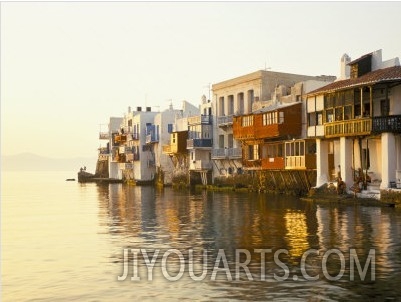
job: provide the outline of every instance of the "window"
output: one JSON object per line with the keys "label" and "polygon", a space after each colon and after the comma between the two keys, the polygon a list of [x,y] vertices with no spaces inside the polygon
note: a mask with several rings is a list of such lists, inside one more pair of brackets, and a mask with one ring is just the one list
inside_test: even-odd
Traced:
{"label": "window", "polygon": [[253,145],[253,157],[255,160],[259,159],[259,145]]}
{"label": "window", "polygon": [[326,94],[324,99],[325,107],[325,114],[326,122],[333,122],[336,120],[341,120],[343,119],[342,100],[342,96],[335,93],[331,93],[327,95]]}
{"label": "window", "polygon": [[316,152],[316,142],[314,141],[307,141],[306,144],[306,154],[315,154]]}
{"label": "window", "polygon": [[253,115],[249,115],[251,116],[243,116],[242,119],[242,127],[254,126],[253,125]]}
{"label": "window", "polygon": [[370,167],[370,158],[369,149],[364,148],[362,154],[362,166],[364,170],[368,170]]}
{"label": "window", "polygon": [[248,148],[248,159],[251,160],[258,160],[259,158],[259,145],[249,145]]}
{"label": "window", "polygon": [[344,120],[348,120],[351,119],[352,115],[352,106],[345,106],[344,109]]}
{"label": "window", "polygon": [[323,112],[321,111],[317,112],[313,112],[308,114],[308,125],[310,126],[323,125]]}
{"label": "window", "polygon": [[243,114],[244,112],[244,93],[238,93],[237,96],[238,106],[239,114]]}
{"label": "window", "polygon": [[219,147],[220,149],[224,148],[224,135],[219,135]]}
{"label": "window", "polygon": [[327,123],[333,122],[333,109],[328,109],[330,110],[326,110],[326,122],[329,122]]}
{"label": "window", "polygon": [[228,134],[228,148],[233,148],[233,134]]}
{"label": "window", "polygon": [[317,112],[317,125],[323,125],[323,112],[321,111],[319,112]]}
{"label": "window", "polygon": [[383,99],[382,101],[381,99],[380,106],[381,112],[381,116],[388,116],[390,111],[389,102],[389,100],[387,99]]}
{"label": "window", "polygon": [[284,112],[279,112],[279,124],[283,124],[284,122]]}
{"label": "window", "polygon": [[316,112],[311,112],[313,113],[309,113],[308,116],[308,126],[315,126],[317,125],[317,121]]}
{"label": "window", "polygon": [[234,114],[234,97],[233,95],[229,95],[228,98],[228,115],[230,115]]}
{"label": "window", "polygon": [[219,110],[218,111],[220,116],[224,116],[225,114],[224,104],[225,105],[224,97],[220,97],[219,100],[219,108],[218,108]]}
{"label": "window", "polygon": [[343,120],[343,107],[336,107],[335,110],[335,115],[336,121],[340,121]]}
{"label": "window", "polygon": [[269,113],[264,113],[262,117],[262,122],[263,126],[274,124],[277,124],[277,112],[267,112]]}

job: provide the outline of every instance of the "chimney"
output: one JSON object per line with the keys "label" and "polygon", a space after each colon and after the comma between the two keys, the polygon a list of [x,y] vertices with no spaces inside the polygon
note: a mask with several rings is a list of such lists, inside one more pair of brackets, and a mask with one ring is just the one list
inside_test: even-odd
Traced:
{"label": "chimney", "polygon": [[346,65],[351,62],[351,58],[346,54],[344,54],[341,58],[340,67],[341,67],[340,71],[341,69],[340,79],[338,80],[343,80],[351,78],[350,77],[350,66]]}
{"label": "chimney", "polygon": [[128,106],[128,113],[131,113],[131,108],[132,107]]}

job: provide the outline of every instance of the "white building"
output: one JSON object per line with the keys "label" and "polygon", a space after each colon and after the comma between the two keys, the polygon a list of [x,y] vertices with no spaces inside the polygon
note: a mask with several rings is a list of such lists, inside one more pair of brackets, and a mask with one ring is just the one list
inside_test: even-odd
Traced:
{"label": "white building", "polygon": [[340,67],[341,73],[340,80],[309,93],[307,101],[308,123],[308,136],[317,139],[317,186],[336,179],[337,173],[341,173],[342,180],[350,187],[359,179],[363,178],[363,189],[378,187],[382,189],[401,185],[401,85],[401,70],[399,58],[382,61],[382,50],[377,50],[352,61],[347,54],[342,57]]}
{"label": "white building", "polygon": [[162,181],[164,185],[171,185],[173,176],[174,168],[173,162],[168,154],[163,153],[163,146],[169,144],[171,140],[171,134],[174,130],[174,125],[178,117],[187,117],[198,112],[197,108],[191,104],[183,100],[182,110],[174,109],[172,105],[166,110],[157,114],[154,119],[154,129],[156,129],[157,135],[156,134],[157,140],[152,141],[150,136],[147,137],[147,144],[152,146],[152,148],[155,158],[155,163],[157,172],[163,174],[163,179],[159,179],[159,181]]}
{"label": "white building", "polygon": [[[309,80],[326,81],[333,81],[335,77],[327,76],[310,76],[261,70],[256,72],[225,81],[213,85],[214,121],[214,140],[212,154],[212,159],[214,162],[214,177],[219,177],[240,174],[243,172],[243,158],[241,141],[234,139],[233,134],[233,117],[250,114],[254,111],[266,106],[268,102],[277,97],[281,97],[280,88],[292,87],[296,83]],[[299,95],[298,101],[302,101],[302,95]]]}

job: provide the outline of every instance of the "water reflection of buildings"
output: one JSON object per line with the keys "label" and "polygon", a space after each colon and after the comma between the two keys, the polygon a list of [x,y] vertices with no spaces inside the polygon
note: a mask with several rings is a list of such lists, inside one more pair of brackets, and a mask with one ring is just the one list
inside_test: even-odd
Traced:
{"label": "water reflection of buildings", "polygon": [[[393,223],[396,218],[391,209],[361,207],[323,206],[302,202],[295,197],[283,196],[269,196],[262,194],[239,194],[212,192],[191,193],[174,191],[167,188],[160,191],[152,187],[135,187],[118,184],[111,184],[107,186],[98,186],[100,223],[107,228],[114,246],[117,258],[123,247],[153,249],[175,248],[184,251],[191,248],[198,252],[206,249],[214,259],[219,249],[224,249],[228,260],[235,260],[235,249],[248,249],[251,253],[253,262],[260,262],[260,253],[252,253],[256,249],[288,249],[289,255],[284,260],[289,264],[298,264],[303,253],[309,249],[317,249],[323,252],[333,248],[343,251],[348,262],[350,249],[356,249],[361,263],[364,264],[371,248],[376,248],[376,268],[377,276],[387,277],[401,266],[395,241],[401,236],[401,226]],[[261,269],[254,267],[250,270],[257,272]],[[266,261],[272,261],[268,255]]]}
{"label": "water reflection of buildings", "polygon": [[377,207],[364,207],[360,206],[352,207],[334,207],[336,208],[318,206],[317,211],[319,246],[321,250],[325,251],[329,249],[334,248],[341,250],[344,254],[346,261],[349,261],[349,253],[350,249],[355,249],[362,266],[364,265],[371,249],[375,249],[375,259],[376,279],[392,277],[392,272],[400,269],[401,265],[399,256],[395,242],[401,236],[400,227],[392,222],[392,209]]}
{"label": "water reflection of buildings", "polygon": [[285,224],[287,232],[286,237],[288,244],[289,253],[293,257],[301,257],[304,252],[310,248],[308,240],[307,222],[305,213],[300,211],[288,210],[284,217]]}

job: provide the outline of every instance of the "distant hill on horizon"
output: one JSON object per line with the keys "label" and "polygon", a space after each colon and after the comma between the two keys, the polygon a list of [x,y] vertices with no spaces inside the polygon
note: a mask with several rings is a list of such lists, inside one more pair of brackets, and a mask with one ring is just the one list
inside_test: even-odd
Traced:
{"label": "distant hill on horizon", "polygon": [[30,153],[22,153],[14,155],[1,155],[1,170],[8,171],[66,171],[70,170],[75,171],[79,171],[80,167],[86,166],[87,172],[95,172],[97,157],[85,157],[63,158],[54,158],[42,156],[36,154]]}

